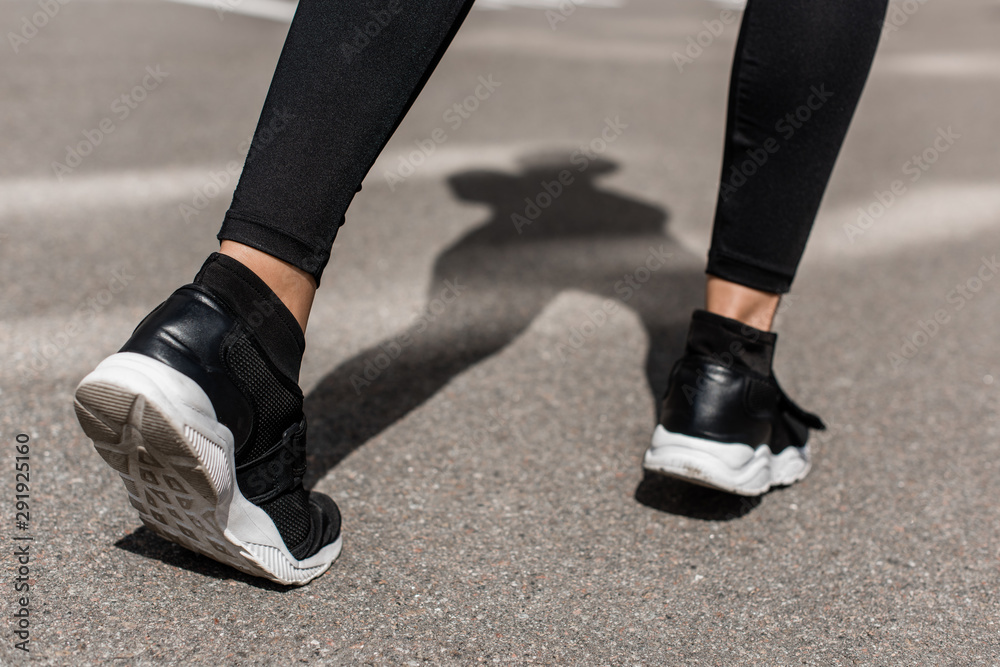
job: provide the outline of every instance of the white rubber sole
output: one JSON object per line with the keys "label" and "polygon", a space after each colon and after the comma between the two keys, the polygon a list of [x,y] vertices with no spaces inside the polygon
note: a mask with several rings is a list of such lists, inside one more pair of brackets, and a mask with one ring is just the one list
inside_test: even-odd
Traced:
{"label": "white rubber sole", "polygon": [[754,448],[742,443],[721,443],[670,432],[659,424],[654,432],[651,445],[644,457],[643,467],[647,470],[704,486],[744,496],[758,496],[775,486],[789,485],[804,478],[812,467],[808,443],[802,447],[788,447],[775,455],[765,443]]}
{"label": "white rubber sole", "polygon": [[290,554],[270,516],[243,496],[235,480],[234,443],[230,430],[217,421],[210,399],[192,379],[154,359],[134,353],[118,353],[102,361],[77,387],[74,403],[78,420],[102,458],[122,477],[130,502],[148,528],[171,541],[240,570],[284,585],[303,585],[325,572],[339,555],[342,545],[341,537],[308,559],[298,560]]}

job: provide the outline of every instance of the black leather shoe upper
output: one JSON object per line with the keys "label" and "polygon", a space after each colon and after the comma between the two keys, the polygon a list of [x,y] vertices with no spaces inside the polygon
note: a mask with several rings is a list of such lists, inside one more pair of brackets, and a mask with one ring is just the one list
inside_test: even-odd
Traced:
{"label": "black leather shoe upper", "polygon": [[823,421],[794,404],[779,386],[771,367],[778,334],[757,329],[739,321],[702,310],[696,310],[692,316],[684,356],[673,366],[659,421],[668,431],[719,442],[747,444],[753,448],[766,443],[774,453],[788,446],[800,446],[806,443],[809,428],[824,429]]}
{"label": "black leather shoe upper", "polygon": [[163,303],[146,316],[120,351],[138,353],[158,360],[196,381],[209,397],[216,411],[217,419],[232,431],[238,453],[250,437],[253,424],[253,413],[250,404],[229,373],[222,356],[228,338],[236,333],[238,324],[212,296],[196,285],[188,285],[177,290]]}
{"label": "black leather shoe upper", "polygon": [[742,443],[754,447],[767,443],[774,453],[790,445],[799,446],[805,443],[809,428],[821,429],[826,428],[820,419],[796,406],[781,389],[773,375],[764,377],[736,364],[726,366],[711,358],[688,353],[676,363],[671,373],[669,384],[662,406],[660,422],[668,431],[719,442]]}

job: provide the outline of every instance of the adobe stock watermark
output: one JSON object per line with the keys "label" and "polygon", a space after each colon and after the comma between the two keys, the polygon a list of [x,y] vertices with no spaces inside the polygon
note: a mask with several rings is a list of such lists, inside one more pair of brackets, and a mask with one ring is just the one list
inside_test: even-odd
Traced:
{"label": "adobe stock watermark", "polygon": [[242,141],[237,147],[237,156],[246,156],[245,161],[230,160],[221,171],[210,170],[205,181],[195,188],[190,202],[179,204],[179,210],[185,222],[189,223],[204,210],[221,194],[228,191],[228,186],[239,178],[245,164],[250,164],[259,150],[267,146],[288,126],[288,122],[295,117],[285,109],[278,109],[266,126],[256,128],[255,134]]}
{"label": "adobe stock watermark", "polygon": [[673,58],[675,65],[680,73],[684,73],[684,67],[692,64],[705,53],[708,48],[723,34],[727,26],[737,23],[738,19],[738,13],[731,10],[722,10],[717,19],[705,20],[701,23],[705,28],[696,34],[687,38],[687,45],[682,52],[674,51]]}
{"label": "adobe stock watermark", "polygon": [[955,314],[963,310],[1000,272],[1000,265],[996,253],[989,257],[982,256],[978,267],[969,278],[958,284],[946,294],[945,300],[952,308],[938,308],[926,319],[918,319],[916,328],[909,334],[901,338],[901,343],[897,349],[888,353],[888,358],[893,370],[898,370],[915,358],[936,336],[944,326],[950,322]]}
{"label": "adobe stock watermark", "polygon": [[18,366],[18,371],[23,379],[31,379],[49,367],[50,363],[56,358],[69,346],[72,339],[78,335],[104,311],[115,298],[120,293],[136,278],[126,266],[112,270],[107,286],[83,301],[65,323],[60,330],[50,336],[45,336],[32,341],[32,356]]}
{"label": "adobe stock watermark", "polygon": [[612,8],[621,6],[621,3],[616,0],[558,0],[555,8],[546,10],[545,17],[551,30],[555,31],[559,25],[567,20],[574,14],[578,7],[585,6],[590,6]]}
{"label": "adobe stock watermark", "polygon": [[[875,225],[898,200],[908,192],[908,183],[900,178],[891,182],[887,190],[873,192],[875,200],[866,206],[857,208],[858,215],[855,223],[844,223],[843,228],[848,240],[853,243]],[[908,180],[911,185],[917,183],[928,170],[939,160],[942,155],[950,150],[961,137],[950,126],[946,129],[938,128],[936,138],[922,153],[914,155],[902,165],[901,171],[904,176],[908,176]]]}
{"label": "adobe stock watermark", "polygon": [[[400,157],[396,169],[383,171],[383,176],[391,192],[396,186],[414,174],[440,146],[448,141],[450,136],[444,128],[438,126],[426,138],[414,140],[415,149]],[[493,74],[477,77],[477,84],[469,95],[459,102],[454,103],[443,112],[442,119],[454,133],[479,109],[481,104],[490,98],[501,87],[502,82],[496,81]]]}
{"label": "adobe stock watermark", "polygon": [[571,327],[565,342],[558,342],[555,347],[556,354],[562,363],[566,363],[571,353],[580,351],[586,343],[591,338],[616,314],[620,311],[623,304],[627,304],[650,280],[655,272],[663,268],[673,256],[672,252],[666,250],[662,244],[657,248],[650,246],[644,262],[614,284],[614,289],[619,299],[604,299],[600,308],[587,312],[587,318],[578,325]]}
{"label": "adobe stock watermark", "polygon": [[73,0],[35,0],[40,10],[28,15],[23,16],[20,22],[20,28],[17,32],[9,31],[7,35],[10,44],[15,54],[19,53],[20,48],[29,42],[57,16],[63,6],[68,4]]}
{"label": "adobe stock watermark", "polygon": [[240,7],[244,4],[245,0],[214,0],[213,7],[215,10],[220,21],[224,21],[226,13],[238,13]]}
{"label": "adobe stock watermark", "polygon": [[459,298],[466,288],[458,282],[458,278],[443,281],[444,286],[436,297],[429,302],[415,324],[405,332],[380,344],[378,353],[366,360],[361,373],[353,373],[350,377],[351,384],[355,391],[356,395],[360,395],[363,389],[371,385],[402,353],[404,349],[414,344],[415,336],[419,336]]}
{"label": "adobe stock watermark", "polygon": [[95,128],[82,130],[83,139],[73,145],[67,145],[64,162],[53,161],[51,165],[54,174],[60,181],[81,165],[86,157],[92,154],[108,135],[112,134],[117,128],[116,122],[124,122],[148,97],[150,92],[157,89],[170,74],[162,71],[159,65],[146,67],[146,73],[141,82],[113,100],[110,105],[111,116],[107,116],[98,122]]}
{"label": "adobe stock watermark", "polygon": [[[772,156],[780,151],[782,143],[773,137],[769,137],[754,149],[747,149],[745,159],[737,158],[730,168],[729,178],[720,184],[720,196],[723,201],[727,201],[734,194],[765,166]],[[825,84],[811,86],[810,94],[803,103],[775,123],[774,129],[785,142],[792,139],[835,94],[831,91],[827,90]]]}
{"label": "adobe stock watermark", "polygon": [[[539,191],[532,197],[525,197],[525,207],[521,213],[511,213],[511,221],[518,234],[523,234],[524,227],[530,225],[541,216],[542,211],[550,207],[576,180],[569,168],[559,171],[555,180],[541,182]],[[575,166],[578,174],[586,171],[622,134],[629,126],[621,121],[619,115],[614,118],[605,117],[604,126],[600,134],[585,145],[581,145],[571,153],[569,160],[571,165]]]}
{"label": "adobe stock watermark", "polygon": [[929,0],[903,0],[900,2],[891,2],[888,7],[886,15],[882,27],[882,34],[883,38],[888,35],[899,31]]}
{"label": "adobe stock watermark", "polygon": [[242,5],[244,0],[214,0],[213,6],[220,21],[224,21],[225,15],[227,13],[233,13]]}
{"label": "adobe stock watermark", "polygon": [[[14,442],[14,460],[12,486],[13,496],[11,504],[14,510],[14,526],[20,533],[11,536],[15,578],[13,576],[12,587],[17,596],[15,600],[18,610],[12,614],[15,638],[13,644],[15,649],[30,653],[32,616],[31,589],[35,584],[32,578],[32,566],[38,554],[31,549],[34,538],[31,521],[31,471],[30,436],[25,433],[17,433]],[[37,474],[34,486],[37,490]]]}

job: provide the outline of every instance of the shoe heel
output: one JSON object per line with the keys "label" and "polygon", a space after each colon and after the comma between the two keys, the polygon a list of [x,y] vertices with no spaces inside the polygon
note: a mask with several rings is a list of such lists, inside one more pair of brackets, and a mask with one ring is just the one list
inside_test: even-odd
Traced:
{"label": "shoe heel", "polygon": [[[238,548],[226,538],[224,525],[234,483],[226,459],[231,456],[232,444],[204,412],[191,406],[205,407],[199,387],[159,361],[124,352],[108,358],[80,383],[75,395],[74,407],[82,428],[106,463],[119,474],[128,494],[129,501],[146,527],[168,540],[258,576],[267,576],[248,567]],[[222,444],[204,436],[201,431],[213,433]],[[175,400],[168,399],[166,391],[171,391]]]}
{"label": "shoe heel", "polygon": [[129,353],[122,353],[108,358],[83,380],[76,391],[75,408],[80,425],[104,460],[120,474],[134,473],[130,461],[159,468],[169,466],[196,492],[212,505],[218,504],[231,492],[233,484],[227,463],[227,448],[232,449],[231,438],[226,438],[214,416],[205,413],[205,408],[212,409],[207,397],[195,383],[158,361]]}

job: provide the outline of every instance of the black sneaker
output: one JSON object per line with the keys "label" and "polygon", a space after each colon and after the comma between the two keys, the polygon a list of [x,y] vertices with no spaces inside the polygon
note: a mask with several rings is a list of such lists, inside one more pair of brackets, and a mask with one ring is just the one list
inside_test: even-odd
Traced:
{"label": "black sneaker", "polygon": [[701,485],[745,496],[759,496],[775,486],[789,485],[805,477],[811,466],[808,438],[809,429],[826,429],[820,418],[796,406],[780,388],[770,368],[777,334],[755,329],[739,322],[704,311],[696,311],[693,316],[684,356],[673,366],[659,421],[644,459],[644,469]]}
{"label": "black sneaker", "polygon": [[104,360],[76,389],[75,409],[81,425],[100,455],[122,477],[131,503],[147,527],[169,540],[241,570],[283,584],[303,585],[326,571],[341,552],[340,512],[330,497],[304,489],[306,424],[302,413],[303,395],[296,383],[305,340],[295,319],[264,282],[236,260],[215,253],[205,264],[194,283],[181,288],[143,320],[120,352]]}

